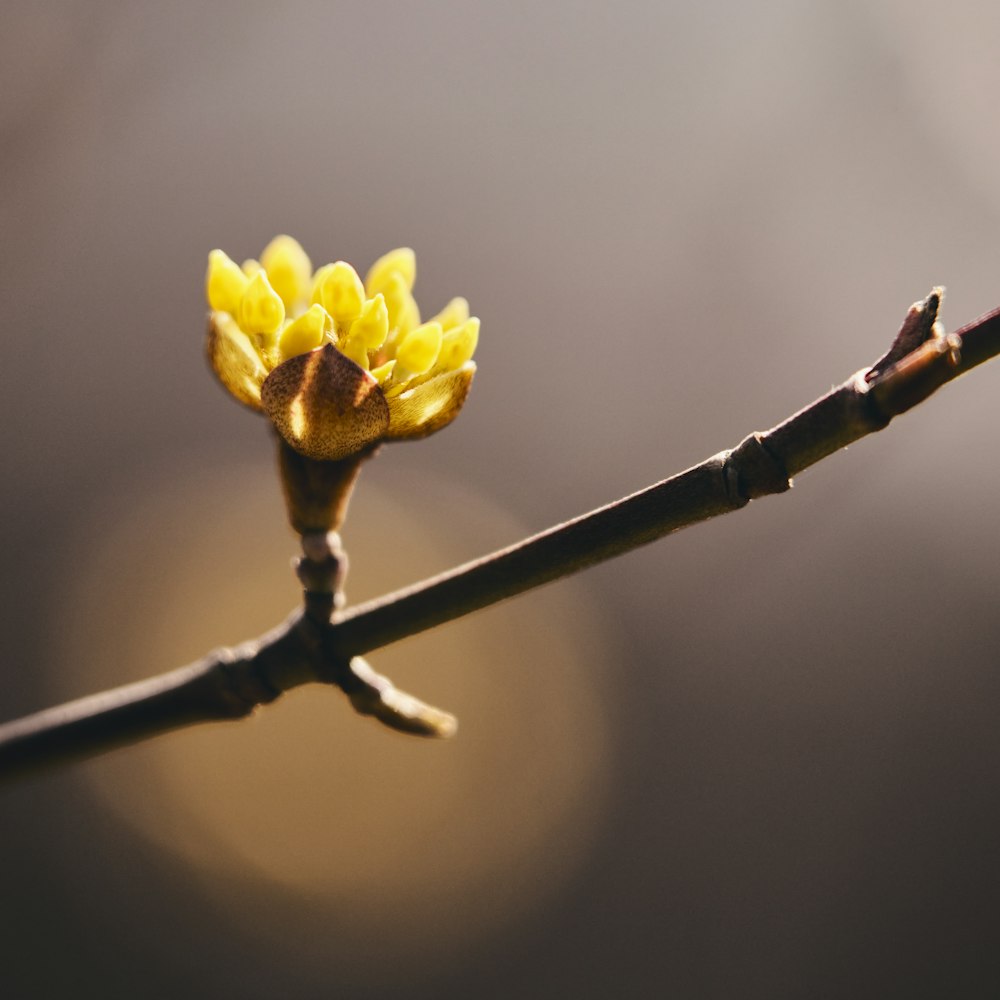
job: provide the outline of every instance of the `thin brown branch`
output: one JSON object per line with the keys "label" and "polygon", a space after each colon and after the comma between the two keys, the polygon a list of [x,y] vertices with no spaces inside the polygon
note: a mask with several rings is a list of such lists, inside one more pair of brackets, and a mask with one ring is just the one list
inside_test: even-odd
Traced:
{"label": "thin brown branch", "polygon": [[69,760],[80,759],[199,722],[222,721],[245,717],[259,705],[273,701],[282,692],[267,685],[268,661],[280,661],[284,677],[290,682],[298,673],[302,680],[311,679],[320,639],[317,629],[310,649],[308,629],[299,626],[308,619],[297,616],[277,629],[236,649],[219,649],[193,664],[162,675],[70,702],[0,726],[0,777],[12,777]]}
{"label": "thin brown branch", "polygon": [[[937,289],[911,309],[891,347],[875,365],[862,371],[766,433],[751,434],[736,447],[660,483],[487,556],[413,586],[322,619],[314,609],[332,607],[332,600],[316,599],[316,585],[307,583],[307,606],[313,613],[297,614],[273,632],[234,651],[220,651],[182,670],[52,709],[0,726],[0,777],[93,754],[197,722],[239,718],[291,688],[313,680],[343,686],[358,708],[400,727],[427,734],[434,727],[432,710],[399,692],[357,659],[358,655],[474,611],[625,552],[687,526],[745,506],[752,499],[789,489],[791,477],[836,451],[887,425],[891,419],[926,399],[941,386],[1000,353],[1000,307],[946,337],[935,324],[940,295]],[[405,715],[413,703],[429,714]]]}
{"label": "thin brown branch", "polygon": [[[890,363],[886,370],[865,369],[766,433],[749,435],[736,449],[712,457],[701,464],[635,494],[433,578],[350,609],[339,616],[331,631],[331,646],[340,656],[362,653],[448,621],[645,544],[684,527],[742,507],[751,499],[789,489],[791,477],[822,459],[886,425],[896,416],[930,396],[937,388],[1000,352],[1000,307],[946,337],[918,338],[915,349],[893,361],[893,350],[877,364]],[[914,317],[930,317],[930,323],[920,325],[930,334],[941,295],[938,289],[911,308],[893,347],[914,327]],[[866,377],[871,370],[877,374],[870,382]]]}

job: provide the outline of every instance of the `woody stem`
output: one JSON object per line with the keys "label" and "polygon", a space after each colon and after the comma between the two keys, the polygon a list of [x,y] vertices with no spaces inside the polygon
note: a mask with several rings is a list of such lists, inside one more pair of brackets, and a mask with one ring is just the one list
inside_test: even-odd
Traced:
{"label": "woody stem", "polygon": [[[737,447],[667,480],[435,578],[346,611],[338,611],[345,563],[337,534],[361,463],[371,452],[340,463],[311,463],[281,446],[282,474],[293,527],[302,535],[304,555],[298,566],[306,591],[306,609],[271,632],[233,650],[220,650],[189,667],[0,725],[0,777],[9,777],[44,765],[71,761],[197,722],[241,717],[296,685],[318,680],[343,683],[336,673],[350,658],[625,552],[678,529],[745,506],[754,498],[787,490],[792,476],[867,434],[883,429],[891,419],[928,398],[936,389],[1000,353],[1000,307],[946,337],[936,334],[937,290],[912,308],[889,351],[877,362],[767,432],[748,435]],[[305,494],[319,485],[325,488],[323,503],[311,502]]]}

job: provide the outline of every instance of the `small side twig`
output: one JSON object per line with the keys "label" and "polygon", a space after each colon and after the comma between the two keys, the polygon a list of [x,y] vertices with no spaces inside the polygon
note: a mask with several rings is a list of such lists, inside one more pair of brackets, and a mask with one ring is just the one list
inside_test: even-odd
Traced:
{"label": "small side twig", "polygon": [[[359,659],[359,655],[628,551],[684,527],[748,505],[751,499],[788,490],[792,476],[858,439],[885,427],[891,419],[926,399],[941,386],[1000,353],[1000,307],[948,335],[936,324],[941,291],[937,289],[911,309],[891,348],[877,362],[767,432],[749,435],[736,447],[649,488],[426,581],[353,608],[339,611],[337,597],[343,568],[338,541],[325,540],[326,550],[310,552],[304,536],[307,566],[299,563],[307,593],[304,612],[296,613],[277,629],[232,651],[223,650],[178,671],[0,725],[0,777],[9,777],[44,765],[80,758],[197,722],[240,718],[295,686],[312,681],[338,684],[346,690],[357,708],[409,731],[427,732],[437,724],[443,734],[455,720],[398,691]],[[325,592],[309,574],[318,572],[330,583]]]}

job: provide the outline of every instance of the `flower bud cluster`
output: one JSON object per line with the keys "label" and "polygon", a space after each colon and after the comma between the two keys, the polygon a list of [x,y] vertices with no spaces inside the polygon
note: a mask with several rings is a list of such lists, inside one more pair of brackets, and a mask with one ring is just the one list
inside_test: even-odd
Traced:
{"label": "flower bud cluster", "polygon": [[210,252],[205,289],[210,309],[208,355],[217,377],[237,400],[269,417],[287,442],[304,456],[321,460],[338,460],[379,441],[421,438],[451,423],[465,401],[476,367],[472,360],[481,326],[462,297],[453,299],[436,315],[424,322],[412,293],[416,272],[415,255],[408,247],[390,251],[373,264],[363,281],[351,265],[341,260],[314,269],[308,255],[294,238],[282,235],[271,241],[259,257],[238,265],[219,249]]}

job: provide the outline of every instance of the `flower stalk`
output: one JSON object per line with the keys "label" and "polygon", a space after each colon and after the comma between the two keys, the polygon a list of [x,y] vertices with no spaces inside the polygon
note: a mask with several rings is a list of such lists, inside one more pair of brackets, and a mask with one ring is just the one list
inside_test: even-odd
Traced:
{"label": "flower stalk", "polygon": [[309,458],[294,450],[283,438],[278,437],[278,468],[289,522],[294,531],[301,536],[340,531],[346,517],[349,503],[363,463],[377,451],[378,446],[370,446],[341,460],[323,461]]}
{"label": "flower stalk", "polygon": [[304,616],[300,627],[318,636],[322,658],[314,679],[341,687],[358,713],[371,716],[389,727],[412,735],[445,738],[455,735],[458,723],[454,716],[396,688],[389,679],[376,673],[362,657],[338,653],[326,645],[330,627],[346,602],[344,587],[349,562],[339,534],[352,492],[363,462],[375,452],[376,447],[337,461],[319,461],[301,456],[283,440],[279,440],[279,465],[291,524],[301,537],[302,555],[295,563],[296,574],[303,587]]}
{"label": "flower stalk", "polygon": [[[364,283],[351,265],[340,260],[315,270],[302,247],[292,237],[276,236],[259,258],[238,266],[222,250],[211,251],[205,289],[210,307],[207,346],[209,361],[221,383],[237,401],[268,416],[277,434],[280,476],[290,525],[301,536],[304,553],[296,568],[304,589],[305,618],[322,630],[344,604],[343,583],[348,565],[338,537],[362,463],[376,452],[383,441],[420,439],[450,424],[465,402],[476,368],[471,359],[478,341],[479,319],[470,316],[466,300],[457,297],[432,319],[423,323],[412,290],[416,275],[415,254],[406,247],[389,252],[371,266]],[[341,686],[357,710],[394,728],[418,735],[446,737],[456,732],[454,717],[398,690],[360,658],[334,655],[320,678]]]}

